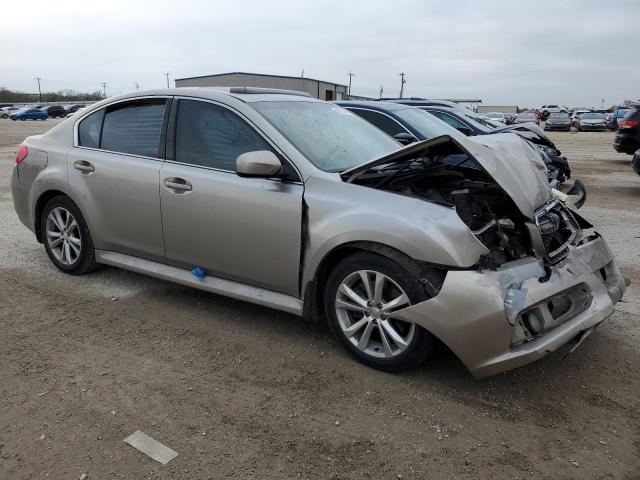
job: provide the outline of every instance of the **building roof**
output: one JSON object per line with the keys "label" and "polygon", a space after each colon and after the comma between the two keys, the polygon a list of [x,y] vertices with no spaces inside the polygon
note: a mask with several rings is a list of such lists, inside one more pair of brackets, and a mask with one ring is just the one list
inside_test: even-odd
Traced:
{"label": "building roof", "polygon": [[229,72],[225,73],[188,77],[174,79],[175,81],[186,80],[215,77],[234,75],[246,75],[264,77],[270,77],[291,79],[304,80],[310,80],[310,81],[326,83],[347,88],[347,86],[345,85],[333,82],[306,77],[299,77],[279,75],[267,74],[256,73],[242,72]]}

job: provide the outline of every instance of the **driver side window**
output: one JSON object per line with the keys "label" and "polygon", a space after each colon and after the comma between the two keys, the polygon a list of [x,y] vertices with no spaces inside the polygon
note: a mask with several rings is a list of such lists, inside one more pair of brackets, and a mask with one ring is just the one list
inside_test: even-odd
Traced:
{"label": "driver side window", "polygon": [[178,162],[198,166],[208,167],[232,172],[236,171],[236,160],[239,155],[247,152],[263,150],[273,151],[268,142],[257,133],[255,129],[236,114],[228,109],[208,102],[189,100],[180,100],[178,114],[175,147],[175,160]]}

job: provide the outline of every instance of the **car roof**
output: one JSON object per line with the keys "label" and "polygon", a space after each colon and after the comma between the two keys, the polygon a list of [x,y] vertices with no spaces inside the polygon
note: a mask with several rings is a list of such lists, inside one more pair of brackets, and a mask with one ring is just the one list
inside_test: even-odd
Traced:
{"label": "car roof", "polygon": [[124,100],[130,98],[138,98],[148,96],[181,96],[201,98],[215,100],[221,100],[225,97],[231,97],[247,103],[270,101],[292,101],[321,102],[305,92],[295,92],[288,90],[264,89],[249,87],[182,87],[178,88],[167,88],[132,92],[108,98],[105,103],[110,103],[115,100]]}
{"label": "car roof", "polygon": [[359,108],[365,108],[373,110],[390,112],[394,111],[411,109],[416,107],[387,101],[337,101],[333,103],[335,103],[341,106],[346,108],[350,107]]}

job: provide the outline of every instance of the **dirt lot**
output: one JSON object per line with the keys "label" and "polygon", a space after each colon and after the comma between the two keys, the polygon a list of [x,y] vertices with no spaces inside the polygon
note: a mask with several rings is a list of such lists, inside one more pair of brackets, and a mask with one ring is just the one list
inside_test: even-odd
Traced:
{"label": "dirt lot", "polygon": [[[107,267],[85,277],[70,277],[57,272],[32,234],[20,224],[13,210],[9,182],[16,146],[25,136],[43,132],[58,122],[0,122],[0,458],[0,479],[42,478],[75,479],[86,473],[89,479],[320,478],[352,479],[449,478],[640,479],[640,289],[640,177],[633,173],[628,156],[616,154],[611,147],[613,133],[555,133],[551,135],[570,160],[575,176],[586,183],[590,196],[583,211],[610,241],[625,274],[635,282],[615,314],[568,358],[560,351],[532,365],[482,381],[474,381],[452,354],[444,351],[416,371],[394,375],[378,372],[352,362],[323,325],[309,325],[292,316]],[[123,443],[123,438],[140,429],[180,453],[164,467]]]}

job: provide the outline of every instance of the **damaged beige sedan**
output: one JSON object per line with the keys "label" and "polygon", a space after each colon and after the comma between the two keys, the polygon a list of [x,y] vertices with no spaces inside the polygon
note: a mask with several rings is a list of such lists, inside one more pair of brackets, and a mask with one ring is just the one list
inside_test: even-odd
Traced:
{"label": "damaged beige sedan", "polygon": [[181,88],[128,94],[95,104],[45,134],[27,139],[19,149],[12,180],[13,203],[22,222],[34,232],[54,264],[65,273],[81,274],[107,264],[286,311],[314,320],[326,319],[333,333],[353,356],[367,365],[387,371],[411,368],[426,360],[439,340],[449,347],[476,377],[484,377],[529,363],[588,333],[612,313],[626,285],[606,241],[549,189],[544,165],[534,147],[513,133],[469,138],[453,133],[403,148],[375,127],[340,107],[293,92],[245,88],[222,90]]}

